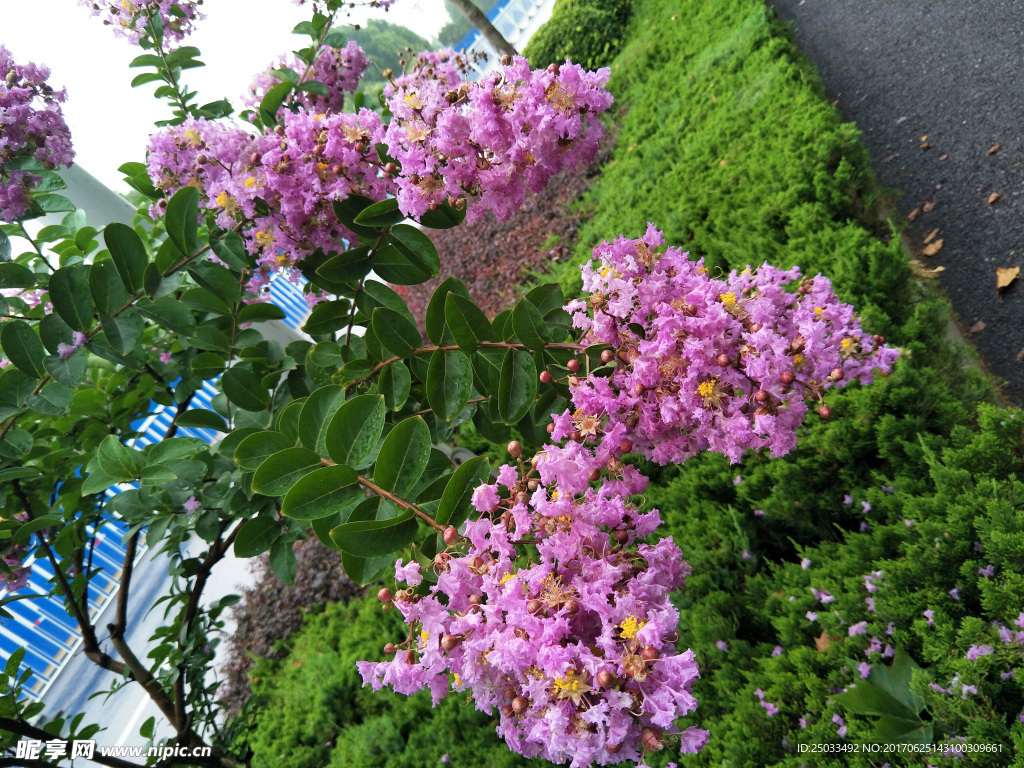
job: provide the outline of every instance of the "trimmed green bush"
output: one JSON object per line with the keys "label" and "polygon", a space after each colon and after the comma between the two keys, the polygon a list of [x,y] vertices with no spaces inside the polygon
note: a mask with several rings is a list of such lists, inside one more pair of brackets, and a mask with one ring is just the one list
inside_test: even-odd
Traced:
{"label": "trimmed green bush", "polygon": [[545,67],[553,63],[562,64],[567,59],[588,69],[596,69],[609,64],[620,49],[632,11],[634,0],[557,0],[551,17],[531,39],[523,52],[534,68]]}

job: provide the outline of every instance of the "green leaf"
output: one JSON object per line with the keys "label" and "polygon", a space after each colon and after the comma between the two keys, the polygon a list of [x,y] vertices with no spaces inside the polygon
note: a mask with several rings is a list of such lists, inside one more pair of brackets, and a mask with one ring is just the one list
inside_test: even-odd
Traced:
{"label": "green leaf", "polygon": [[397,285],[416,285],[425,282],[435,275],[420,267],[408,258],[403,252],[391,245],[382,245],[377,251],[373,260],[373,266],[375,273],[388,282]]}
{"label": "green leaf", "polygon": [[330,258],[316,269],[317,274],[329,280],[340,283],[356,283],[370,272],[373,267],[374,262],[370,255],[371,246],[367,245],[354,248]]}
{"label": "green leaf", "polygon": [[387,238],[388,246],[379,249],[374,259],[374,270],[384,279],[395,284],[408,285],[418,284],[436,276],[440,268],[440,260],[436,248],[430,238],[420,230],[412,226],[399,224],[391,227]]}
{"label": "green leaf", "polygon": [[11,361],[19,370],[35,378],[41,378],[47,373],[43,361],[46,356],[46,351],[36,331],[26,322],[22,320],[13,320],[3,323],[0,327],[0,345],[3,349],[5,357]]}
{"label": "green leaf", "polygon": [[160,325],[176,333],[188,336],[192,335],[196,330],[195,320],[191,312],[172,296],[165,296],[155,301],[143,298],[137,301],[134,306],[139,313]]}
{"label": "green leaf", "polygon": [[145,463],[139,453],[122,445],[116,436],[110,435],[101,442],[97,454],[99,469],[117,482],[127,482],[137,477]]}
{"label": "green leaf", "polygon": [[17,459],[22,457],[31,450],[33,443],[33,439],[30,433],[20,428],[14,428],[9,430],[0,440],[0,456]]}
{"label": "green leaf", "polygon": [[391,198],[371,204],[361,211],[354,219],[354,223],[368,227],[377,228],[400,223],[406,218],[400,211],[397,199]]}
{"label": "green leaf", "polygon": [[436,209],[427,211],[418,219],[423,226],[434,229],[447,229],[461,224],[465,219],[467,210],[466,206],[459,208],[452,207],[448,202],[444,202]]}
{"label": "green leaf", "polygon": [[[390,554],[381,557],[363,558],[357,557],[347,552],[342,552],[342,564],[345,572],[353,583],[363,586],[370,584],[380,579],[393,569],[394,559]],[[333,547],[337,547],[332,540]]]}
{"label": "green leaf", "polygon": [[274,126],[277,122],[277,113],[285,99],[295,86],[289,82],[282,82],[270,88],[265,95],[259,106],[259,115],[266,126]]}
{"label": "green leaf", "polygon": [[234,553],[236,557],[243,558],[254,557],[268,550],[281,534],[281,524],[270,515],[261,515],[245,522],[239,530],[234,543]]}
{"label": "green leaf", "polygon": [[373,310],[371,321],[371,327],[378,340],[394,355],[400,358],[406,358],[411,356],[414,350],[420,347],[422,343],[422,337],[412,322],[402,314],[386,307],[378,307]]}
{"label": "green leaf", "polygon": [[350,195],[343,200],[332,202],[333,211],[340,222],[348,229],[358,236],[363,237],[375,237],[377,233],[373,227],[363,226],[355,223],[355,218],[364,210],[375,202],[369,198],[361,195]]}
{"label": "green leaf", "polygon": [[193,373],[197,376],[205,380],[215,378],[223,373],[226,365],[226,361],[222,354],[214,352],[204,352],[197,355],[192,360],[190,366]]}
{"label": "green leaf", "polygon": [[87,277],[84,271],[78,267],[64,267],[55,271],[50,277],[48,285],[49,295],[55,311],[71,328],[84,332],[93,328],[93,314],[95,310],[92,300]]}
{"label": "green leaf", "polygon": [[75,206],[70,199],[63,195],[57,194],[43,194],[35,197],[34,201],[44,213],[50,213],[75,211]]}
{"label": "green leaf", "polygon": [[238,444],[234,451],[234,460],[237,465],[244,470],[253,471],[257,469],[271,456],[294,446],[294,441],[282,433],[274,431],[260,431],[245,436]]}
{"label": "green leaf", "polygon": [[528,412],[538,392],[538,376],[532,356],[525,351],[509,349],[505,354],[502,364],[498,394],[498,409],[502,419],[508,424],[516,423]]}
{"label": "green leaf", "polygon": [[386,410],[383,396],[378,395],[360,395],[345,403],[337,410],[328,427],[325,443],[328,454],[335,463],[347,465],[357,469],[362,467],[372,454],[383,431]]}
{"label": "green leaf", "polygon": [[474,490],[490,476],[490,472],[487,457],[479,456],[464,462],[452,475],[442,495],[435,518],[437,525],[458,527],[469,515],[471,498]]}
{"label": "green leaf", "polygon": [[163,74],[154,72],[145,72],[134,77],[131,82],[131,87],[135,88],[148,83],[160,81],[163,82]]}
{"label": "green leaf", "polygon": [[489,341],[493,339],[491,325],[486,316],[472,301],[456,293],[449,293],[446,298],[445,305],[445,322],[457,345],[465,352],[471,354],[476,351],[480,343]]}
{"label": "green leaf", "polygon": [[331,530],[331,537],[341,550],[361,558],[369,558],[391,554],[412,542],[419,527],[411,510],[404,510],[400,513],[395,505],[385,499],[376,498],[367,500],[376,504],[377,508],[375,519],[362,521],[350,521]]}
{"label": "green leaf", "polygon": [[425,317],[425,325],[428,337],[436,345],[441,346],[451,343],[454,339],[446,329],[445,310],[448,293],[454,293],[470,300],[469,291],[459,278],[451,277],[441,283],[435,290],[427,306]]}
{"label": "green leaf", "polygon": [[61,358],[57,355],[46,356],[43,360],[43,364],[46,371],[55,381],[68,387],[76,387],[84,378],[87,368],[88,353],[84,349],[80,348],[67,358]]}
{"label": "green leaf", "polygon": [[177,192],[168,203],[165,218],[165,224],[168,235],[182,256],[189,256],[199,248],[198,240],[199,192],[195,187],[187,186]]}
{"label": "green leaf", "polygon": [[260,377],[255,374],[250,363],[240,363],[226,370],[222,378],[221,383],[224,393],[231,402],[244,410],[253,411],[260,411],[266,408],[270,401],[270,395],[267,389],[263,384]]}
{"label": "green leaf", "polygon": [[336,368],[342,364],[344,360],[342,352],[342,346],[335,342],[327,341],[315,345],[309,349],[308,360],[314,365],[324,369]]}
{"label": "green leaf", "polygon": [[298,90],[321,96],[328,96],[328,91],[327,86],[323,83],[318,81],[306,81],[298,86]]}
{"label": "green leaf", "polygon": [[313,470],[322,466],[320,457],[314,452],[306,448],[292,447],[274,454],[265,460],[255,472],[252,485],[253,492],[268,496],[284,496],[298,480]]}
{"label": "green leaf", "polygon": [[278,320],[283,320],[286,316],[283,310],[274,304],[263,302],[244,305],[237,314],[237,322],[240,324],[254,322],[260,322]]}
{"label": "green leaf", "polygon": [[902,648],[897,648],[892,662],[889,666],[879,665],[874,665],[867,681],[885,691],[915,713],[919,712],[925,707],[922,699],[911,691],[910,685],[912,680],[914,670],[922,670]]}
{"label": "green leaf", "polygon": [[149,259],[146,249],[140,237],[131,227],[118,223],[111,223],[104,228],[104,239],[118,273],[127,291],[134,294],[144,289],[144,275]]}
{"label": "green leaf", "polygon": [[71,389],[57,382],[52,382],[46,386],[37,394],[29,396],[26,401],[27,406],[42,414],[56,416],[64,415],[70,412],[73,394]]}
{"label": "green leaf", "polygon": [[861,679],[855,686],[840,694],[836,694],[832,698],[853,714],[866,715],[889,715],[906,720],[917,720],[916,714],[895,698],[885,691]]}
{"label": "green leaf", "polygon": [[339,330],[349,323],[350,303],[346,300],[335,300],[317,304],[311,311],[302,328],[303,331],[312,336],[325,335]]}
{"label": "green leaf", "polygon": [[145,324],[141,316],[130,308],[115,317],[101,315],[100,320],[102,328],[108,342],[114,350],[124,355],[128,354],[136,349],[145,329]]}
{"label": "green leaf", "polygon": [[238,281],[231,271],[222,266],[209,261],[191,262],[187,271],[198,284],[212,293],[230,306],[234,306],[240,300],[240,287]]}
{"label": "green leaf", "polygon": [[317,389],[309,395],[303,405],[299,415],[298,432],[299,439],[303,446],[315,451],[322,456],[327,456],[326,438],[329,426],[334,416],[345,403],[345,389],[337,385],[328,385]]}
{"label": "green leaf", "polygon": [[418,481],[427,465],[431,451],[430,432],[424,420],[417,416],[400,421],[386,437],[377,458],[375,466],[374,484],[402,498],[411,491]]}
{"label": "green leaf", "polygon": [[240,235],[236,232],[230,230],[220,237],[212,237],[210,241],[211,247],[215,255],[232,269],[241,270],[249,268],[254,262],[253,258],[248,253],[245,245]]}
{"label": "green leaf", "polygon": [[212,429],[221,432],[229,432],[226,421],[219,415],[212,411],[203,409],[192,409],[184,412],[178,417],[176,422],[179,427]]}
{"label": "green leaf", "polygon": [[89,272],[89,281],[90,291],[96,307],[101,315],[109,315],[127,304],[129,296],[123,285],[113,261],[108,259],[92,265]]}
{"label": "green leaf", "polygon": [[460,350],[444,350],[438,349],[430,357],[426,386],[428,401],[432,410],[442,421],[451,422],[466,405],[472,392],[473,378],[472,364],[469,357]]}
{"label": "green leaf", "polygon": [[358,483],[358,474],[350,467],[339,465],[316,469],[300,479],[286,494],[282,504],[282,514],[297,520],[307,522],[338,514],[363,500],[363,492]]}
{"label": "green leaf", "polygon": [[385,307],[396,311],[413,321],[412,315],[404,299],[397,293],[383,282],[377,281],[367,281],[355,297],[356,304],[359,310],[369,317],[376,307]]}
{"label": "green leaf", "polygon": [[21,264],[6,262],[0,264],[0,288],[28,288],[36,285],[36,278],[34,273],[27,267]]}
{"label": "green leaf", "polygon": [[513,308],[512,317],[513,328],[516,336],[527,348],[535,351],[543,350],[546,344],[548,334],[542,316],[539,311],[531,302],[524,298],[519,301]]}
{"label": "green leaf", "polygon": [[378,379],[378,390],[384,397],[386,407],[390,410],[395,411],[401,408],[409,397],[411,386],[411,375],[409,369],[400,361],[385,366]]}
{"label": "green leaf", "polygon": [[297,562],[293,547],[293,542],[280,538],[271,545],[269,563],[273,572],[282,583],[288,585],[294,585],[297,569]]}
{"label": "green leaf", "polygon": [[488,394],[496,397],[499,391],[502,364],[507,350],[502,348],[480,348],[472,357],[474,370],[484,391]]}
{"label": "green leaf", "polygon": [[907,720],[889,716],[882,716],[875,723],[874,729],[870,736],[871,741],[890,743],[932,744],[934,739],[934,725],[930,722],[925,722],[918,719]]}
{"label": "green leaf", "polygon": [[10,260],[12,251],[8,235],[2,230],[0,230],[0,262],[7,262]]}

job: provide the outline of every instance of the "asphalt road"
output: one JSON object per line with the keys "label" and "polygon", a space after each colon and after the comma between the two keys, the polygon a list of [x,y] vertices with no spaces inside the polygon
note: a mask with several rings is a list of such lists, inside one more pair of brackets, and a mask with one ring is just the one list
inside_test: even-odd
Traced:
{"label": "asphalt road", "polygon": [[928,201],[935,206],[909,224],[906,234],[911,247],[920,254],[926,237],[935,229],[942,246],[937,255],[920,257],[931,267],[945,267],[939,279],[969,339],[975,344],[987,369],[1004,382],[1003,392],[1011,403],[1024,404],[1024,274],[1001,293],[996,290],[996,268],[1024,267],[1024,77],[1024,2],[1020,0],[773,0],[780,18],[793,22],[796,42],[820,73],[829,96],[845,118],[858,124],[881,185],[898,193],[895,206],[904,217]]}

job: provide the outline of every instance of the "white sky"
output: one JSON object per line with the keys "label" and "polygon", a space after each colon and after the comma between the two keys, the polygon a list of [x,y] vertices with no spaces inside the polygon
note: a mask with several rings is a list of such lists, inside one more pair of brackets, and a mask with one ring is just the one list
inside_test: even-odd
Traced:
{"label": "white sky", "polygon": [[[152,97],[156,83],[130,88],[132,78],[146,69],[129,70],[128,62],[144,51],[117,37],[76,0],[0,0],[0,42],[11,51],[17,63],[31,61],[51,67],[50,85],[68,89],[64,112],[72,134],[77,163],[108,186],[121,191],[127,190],[116,168],[125,161],[144,161],[147,138],[154,130],[153,121],[170,117],[169,105]],[[310,4],[300,7],[287,0],[205,0],[202,9],[207,17],[184,44],[199,47],[207,67],[183,72],[183,81],[198,93],[198,105],[225,98],[241,108],[240,97],[255,74],[263,70],[276,56],[301,46],[304,38],[290,34],[294,25],[311,17]],[[374,11],[373,15],[410,28],[431,40],[448,20],[442,0],[400,0],[387,12]],[[351,20],[362,21],[367,15],[355,9]]]}

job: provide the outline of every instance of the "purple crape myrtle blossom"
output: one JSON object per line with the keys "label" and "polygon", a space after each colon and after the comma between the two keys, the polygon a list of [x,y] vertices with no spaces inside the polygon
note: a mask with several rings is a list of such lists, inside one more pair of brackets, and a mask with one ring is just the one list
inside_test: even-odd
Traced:
{"label": "purple crape myrtle blossom", "polygon": [[47,67],[34,64],[16,64],[10,51],[0,44],[0,220],[15,221],[26,213],[31,203],[29,193],[41,181],[41,176],[31,171],[52,170],[58,166],[71,166],[74,156],[70,134],[60,106],[66,99],[66,91],[53,89],[46,81],[51,73]]}
{"label": "purple crape myrtle blossom", "polygon": [[86,344],[88,340],[84,333],[78,331],[74,331],[72,337],[72,344],[69,345],[62,342],[58,344],[57,348],[58,354],[61,359],[68,359],[73,353]]}
{"label": "purple crape myrtle blossom", "polygon": [[[32,568],[24,562],[31,552],[30,541],[24,541],[18,544],[13,545],[2,558],[6,568],[0,570],[0,590],[5,590],[9,593],[17,592],[25,588],[32,573]],[[13,518],[21,522],[27,522],[29,518],[28,513],[19,513]]]}
{"label": "purple crape myrtle blossom", "polygon": [[[591,450],[571,442],[567,448],[548,446],[525,478],[502,469],[503,481],[511,482],[499,499],[497,486],[482,486],[472,499],[481,517],[464,525],[461,537],[447,536],[453,543],[430,564],[438,581],[425,595],[406,590],[385,594],[410,625],[410,641],[384,650],[395,654],[391,662],[358,662],[363,679],[376,690],[386,685],[404,694],[429,687],[436,702],[450,691],[470,691],[478,709],[500,711],[498,731],[516,753],[579,766],[635,761],[676,735],[684,751],[697,751],[707,742],[707,732],[693,727],[680,732],[675,721],[697,707],[690,689],[699,674],[693,651],[676,651],[678,615],[668,595],[682,586],[689,569],[670,537],[652,546],[642,542],[661,523],[657,511],[641,512],[629,499],[645,489],[648,480],[600,447]],[[535,543],[537,555],[528,561],[514,559],[525,542]],[[591,487],[592,472],[608,474],[598,489]],[[396,569],[404,577],[409,566]]]}
{"label": "purple crape myrtle blossom", "polygon": [[972,645],[967,652],[965,658],[969,661],[974,661],[983,656],[991,654],[994,652],[994,648],[989,645]]}
{"label": "purple crape myrtle blossom", "polygon": [[312,64],[308,65],[294,54],[280,56],[277,61],[255,77],[244,98],[244,104],[256,110],[269,89],[283,81],[272,72],[285,68],[292,70],[303,83],[313,81],[323,83],[327,90],[326,96],[303,90],[292,92],[292,103],[301,105],[314,113],[340,113],[345,106],[345,93],[354,93],[358,88],[360,80],[369,63],[364,52],[355,41],[349,41],[344,47],[334,48],[327,46],[321,48]]}
{"label": "purple crape myrtle blossom", "polygon": [[165,52],[181,42],[195,30],[195,22],[205,17],[197,10],[202,0],[79,0],[79,5],[91,8],[93,16],[102,16],[103,24],[111,27],[117,36],[126,38],[134,46],[144,37],[153,37],[154,25],[162,29],[163,37],[170,45],[165,42]]}
{"label": "purple crape myrtle blossom", "polygon": [[384,89],[388,105],[395,117],[375,139],[387,145],[389,155],[398,161],[400,169],[390,169],[397,187],[397,198],[403,214],[416,217],[444,202],[453,203],[465,194],[472,198],[467,220],[478,220],[489,208],[502,221],[519,208],[527,190],[538,192],[554,174],[589,162],[596,154],[603,129],[595,116],[609,108],[613,99],[605,87],[611,72],[607,67],[591,73],[570,62],[533,71],[524,57],[513,57],[477,83],[463,81],[460,72],[465,58],[449,50],[419,54],[408,71]]}
{"label": "purple crape myrtle blossom", "polygon": [[[782,270],[767,265],[730,273],[724,280],[713,279],[701,261],[692,261],[677,247],[658,252],[665,239],[652,223],[643,239],[601,243],[593,252],[600,264],[583,266],[583,288],[591,293],[588,301],[576,300],[567,305],[576,327],[585,331],[583,343],[610,345],[608,361],[617,364],[611,376],[580,379],[573,389],[573,403],[583,418],[594,416],[629,425],[634,447],[659,463],[680,463],[704,449],[722,453],[737,463],[747,451],[768,448],[772,457],[786,454],[796,445],[796,431],[807,414],[806,396],[822,401],[826,389],[854,380],[869,384],[876,370],[887,374],[900,353],[863,332],[851,306],[839,302],[825,277],[801,278],[798,269]],[[832,412],[823,404],[818,412],[825,418]],[[796,282],[797,294],[785,290]],[[562,433],[557,419],[555,439]]]}

